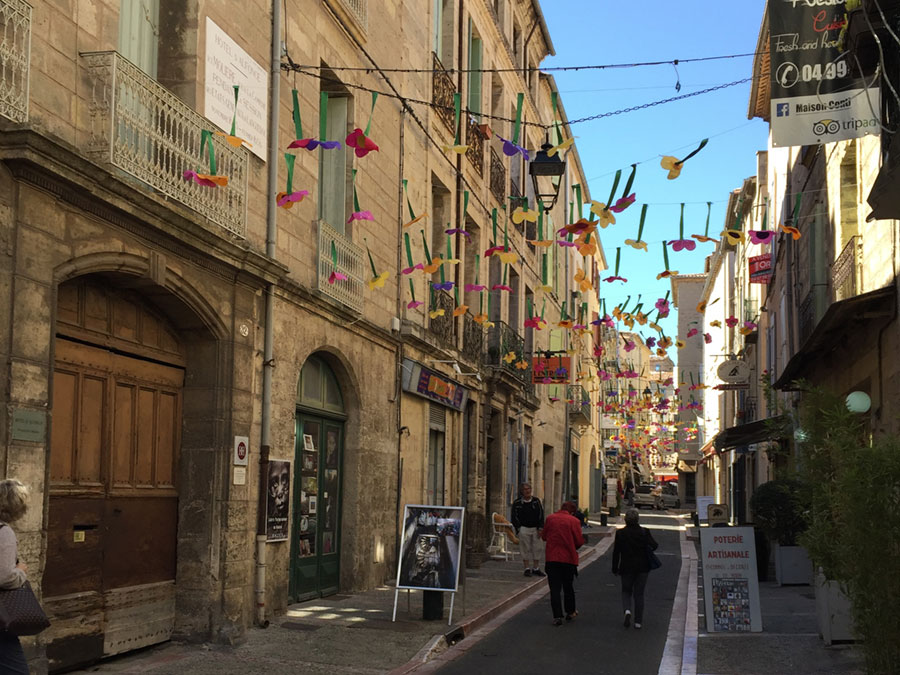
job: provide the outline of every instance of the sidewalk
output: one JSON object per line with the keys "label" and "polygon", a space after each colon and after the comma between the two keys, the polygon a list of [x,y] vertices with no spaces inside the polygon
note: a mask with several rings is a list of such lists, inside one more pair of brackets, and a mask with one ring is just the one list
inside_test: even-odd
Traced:
{"label": "sidewalk", "polygon": [[[697,567],[696,590],[696,671],[696,675],[770,675],[774,673],[836,673],[865,674],[864,660],[859,648],[851,644],[826,646],[818,634],[816,614],[815,590],[813,586],[780,586],[773,581],[759,582],[759,591],[763,631],[759,633],[709,633],[706,629],[702,564]],[[688,527],[687,536],[699,552],[699,535],[694,527]]]}
{"label": "sidewalk", "polygon": [[[392,585],[357,594],[340,594],[289,606],[285,614],[270,618],[271,624],[267,629],[254,628],[247,632],[247,642],[237,647],[170,642],[111,659],[76,672],[122,674],[151,672],[155,675],[264,673],[268,675],[302,672],[314,674],[351,673],[408,673],[461,638],[472,633],[536,590],[546,588],[546,578],[524,577],[522,560],[488,560],[480,568],[461,571],[460,589],[455,598],[452,625],[448,625],[450,594],[444,595],[444,617],[442,621],[422,621],[422,592],[401,590],[398,597],[396,622],[391,621],[395,590]],[[581,553],[582,560],[592,560],[595,548],[615,528],[593,525],[585,530],[590,540]]]}

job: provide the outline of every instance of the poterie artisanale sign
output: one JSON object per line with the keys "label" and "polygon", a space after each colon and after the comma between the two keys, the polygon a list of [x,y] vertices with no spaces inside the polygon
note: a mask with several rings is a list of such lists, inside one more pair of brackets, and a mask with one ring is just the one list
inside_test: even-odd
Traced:
{"label": "poterie artisanale sign", "polygon": [[762,625],[759,598],[754,532],[752,528],[742,527],[701,527],[700,533],[707,629],[710,632],[762,632]]}

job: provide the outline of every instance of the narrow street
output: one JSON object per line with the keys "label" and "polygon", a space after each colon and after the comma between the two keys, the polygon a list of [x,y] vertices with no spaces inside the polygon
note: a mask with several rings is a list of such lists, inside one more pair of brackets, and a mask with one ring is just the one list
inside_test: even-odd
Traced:
{"label": "narrow street", "polygon": [[579,616],[572,622],[556,628],[552,625],[549,598],[546,594],[439,671],[447,674],[512,672],[525,673],[589,672],[594,673],[657,673],[663,655],[681,564],[679,529],[682,521],[674,516],[645,511],[641,515],[641,525],[650,528],[659,545],[658,553],[663,567],[651,573],[646,590],[644,623],[641,630],[623,627],[619,578],[611,574],[612,546],[601,557],[585,565],[576,580],[576,597]]}

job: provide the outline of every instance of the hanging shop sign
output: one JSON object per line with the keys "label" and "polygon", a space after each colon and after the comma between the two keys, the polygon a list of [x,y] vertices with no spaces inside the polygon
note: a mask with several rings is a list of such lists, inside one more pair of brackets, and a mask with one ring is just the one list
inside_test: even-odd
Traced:
{"label": "hanging shop sign", "polygon": [[842,0],[817,1],[805,0],[771,0],[768,4],[769,10],[771,73],[771,118],[772,142],[774,146],[797,146],[840,141],[878,133],[880,128],[876,113],[881,109],[879,89],[861,78],[851,75],[851,55],[840,52],[840,31],[846,25],[845,4]]}
{"label": "hanging shop sign", "polygon": [[708,632],[761,632],[762,628],[756,559],[754,531],[749,526],[728,528],[701,528],[700,535],[707,628]]}
{"label": "hanging shop sign", "polygon": [[772,276],[771,259],[771,253],[767,253],[759,256],[750,257],[748,261],[749,265],[749,283],[769,284]]}
{"label": "hanging shop sign", "polygon": [[536,384],[566,384],[570,381],[571,365],[571,358],[567,356],[553,354],[549,355],[535,355],[532,360],[532,382]]}
{"label": "hanging shop sign", "polygon": [[447,378],[442,374],[424,367],[420,364],[409,359],[404,359],[402,385],[404,391],[423,397],[458,411],[462,411],[467,403],[469,392],[465,387]]}
{"label": "hanging shop sign", "polygon": [[726,383],[744,383],[749,382],[750,370],[749,365],[744,361],[735,359],[731,359],[720,364],[717,370],[717,375],[719,379]]}

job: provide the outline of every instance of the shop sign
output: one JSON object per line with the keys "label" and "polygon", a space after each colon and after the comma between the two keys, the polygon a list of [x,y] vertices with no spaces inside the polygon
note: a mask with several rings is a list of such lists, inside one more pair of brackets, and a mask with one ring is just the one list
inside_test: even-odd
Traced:
{"label": "shop sign", "polygon": [[532,382],[536,384],[567,384],[570,380],[571,366],[571,360],[569,356],[557,355],[548,356],[544,355],[533,356],[532,363]]}
{"label": "shop sign", "polygon": [[426,368],[416,362],[409,359],[404,359],[403,366],[403,390],[415,394],[459,411],[464,410],[468,397],[468,390],[464,387],[439,373]]}
{"label": "shop sign", "polygon": [[745,361],[734,359],[730,359],[720,364],[717,370],[717,376],[722,382],[729,383],[733,383],[748,382],[750,373],[749,365]]}
{"label": "shop sign", "polygon": [[762,632],[757,571],[754,530],[749,527],[701,527],[700,534],[707,630],[711,632]]}
{"label": "shop sign", "polygon": [[45,441],[46,435],[46,413],[43,411],[18,408],[13,410],[12,416],[11,433],[11,440],[16,441],[27,441],[41,443]]}
{"label": "shop sign", "polygon": [[769,284],[772,275],[771,262],[771,253],[767,253],[762,255],[748,258],[749,266],[749,283]]}
{"label": "shop sign", "polygon": [[880,132],[880,124],[875,112],[881,109],[879,88],[852,74],[852,56],[841,51],[841,32],[847,23],[845,4],[842,0],[772,0],[768,3],[769,13],[771,91],[770,102],[772,142],[775,147],[813,145],[851,139]]}

